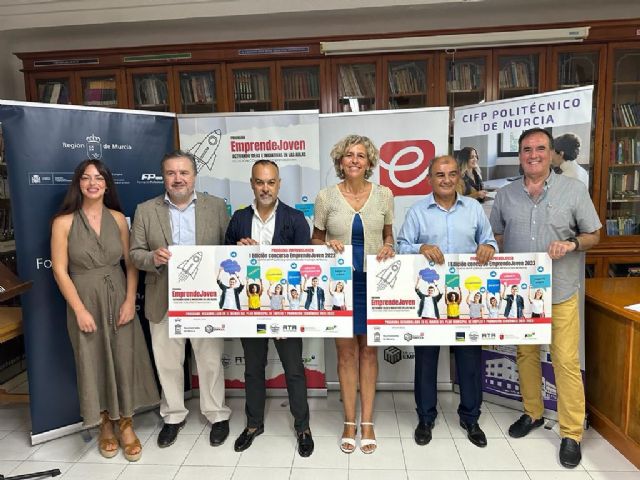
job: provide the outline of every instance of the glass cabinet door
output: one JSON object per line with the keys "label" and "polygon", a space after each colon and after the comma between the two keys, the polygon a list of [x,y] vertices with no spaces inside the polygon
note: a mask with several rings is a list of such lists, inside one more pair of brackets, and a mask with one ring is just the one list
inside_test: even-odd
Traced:
{"label": "glass cabinet door", "polygon": [[638,235],[640,222],[640,50],[616,50],[614,54],[612,93],[609,166],[608,170],[606,231],[608,236]]}
{"label": "glass cabinet door", "polygon": [[321,109],[321,74],[319,65],[297,65],[293,66],[283,66],[280,71],[282,85],[280,93],[282,97],[281,105],[284,110],[292,110]]}
{"label": "glass cabinet door", "polygon": [[428,61],[424,60],[409,60],[401,61],[390,61],[386,62],[387,83],[387,98],[388,96],[387,108],[392,109],[417,108],[427,107],[428,103]]}
{"label": "glass cabinet door", "polygon": [[234,111],[239,112],[268,111],[273,110],[271,70],[268,66],[264,68],[233,68],[233,79]]}
{"label": "glass cabinet door", "polygon": [[376,110],[377,89],[376,87],[377,77],[377,67],[376,63],[341,63],[337,65],[338,103],[338,109],[342,112]]}
{"label": "glass cabinet door", "polygon": [[90,106],[97,106],[114,108],[118,106],[118,79],[116,75],[105,75],[101,76],[83,76],[80,78],[81,90],[81,100],[83,105]]}
{"label": "glass cabinet door", "polygon": [[67,76],[60,78],[44,78],[36,79],[37,102],[56,104],[71,104],[71,97],[70,80]]}
{"label": "glass cabinet door", "polygon": [[141,73],[134,73],[131,75],[133,92],[133,105],[134,109],[140,109],[167,112],[173,111],[170,94],[169,76],[169,72],[145,72]]}
{"label": "glass cabinet door", "polygon": [[498,55],[498,99],[504,99],[537,93],[540,91],[539,76],[539,55],[535,52],[534,54],[512,55]]}
{"label": "glass cabinet door", "polygon": [[487,63],[488,57],[484,55],[472,56],[466,57],[455,54],[447,57],[444,63],[444,69],[446,73],[445,81],[446,91],[446,103],[450,108],[479,103],[487,99]]}
{"label": "glass cabinet door", "polygon": [[181,113],[209,113],[219,111],[217,94],[218,84],[214,71],[179,71],[179,81],[181,108]]}

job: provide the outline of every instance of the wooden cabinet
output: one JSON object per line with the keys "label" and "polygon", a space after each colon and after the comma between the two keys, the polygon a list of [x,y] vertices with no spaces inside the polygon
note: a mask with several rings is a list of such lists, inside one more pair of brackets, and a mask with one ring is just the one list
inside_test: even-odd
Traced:
{"label": "wooden cabinet", "polygon": [[[186,113],[235,112],[318,109],[322,112],[345,112],[413,108],[444,105],[455,107],[586,85],[594,85],[593,107],[594,119],[588,136],[588,126],[581,132],[579,165],[588,171],[590,192],[604,226],[601,243],[589,255],[595,276],[610,274],[602,259],[627,257],[640,261],[640,86],[640,42],[634,21],[593,26],[588,39],[580,44],[386,53],[337,56],[324,56],[320,49],[320,39],[284,40],[109,49],[105,50],[17,54],[23,60],[27,100]],[[560,129],[552,129],[553,137],[566,133]]]}

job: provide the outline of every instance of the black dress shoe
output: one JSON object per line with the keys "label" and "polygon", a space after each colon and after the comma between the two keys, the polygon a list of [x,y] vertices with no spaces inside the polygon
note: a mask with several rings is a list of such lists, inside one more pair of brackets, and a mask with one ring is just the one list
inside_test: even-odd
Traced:
{"label": "black dress shoe", "polygon": [[211,428],[210,435],[210,445],[215,447],[223,444],[227,438],[229,434],[229,420],[225,420],[219,422],[213,423]]}
{"label": "black dress shoe", "polygon": [[472,424],[467,424],[461,421],[460,420],[460,425],[467,433],[467,438],[475,445],[479,447],[487,447],[487,439],[485,434],[479,426],[479,425],[476,421]]}
{"label": "black dress shoe", "polygon": [[559,455],[560,463],[566,468],[575,468],[580,464],[581,460],[581,450],[580,443],[572,439],[568,438],[562,438]]}
{"label": "black dress shoe", "polygon": [[253,441],[256,437],[264,432],[264,426],[262,425],[250,432],[249,428],[245,428],[238,438],[236,440],[234,444],[234,450],[237,452],[241,452],[247,449],[251,446]]}
{"label": "black dress shoe", "polygon": [[414,439],[417,444],[422,446],[427,444],[432,440],[432,435],[433,423],[429,423],[419,422],[419,423],[414,432]]}
{"label": "black dress shoe", "polygon": [[186,424],[186,420],[184,420],[177,424],[169,424],[165,423],[162,428],[158,436],[157,444],[160,448],[164,448],[169,446],[173,444],[176,440],[179,432]]}
{"label": "black dress shoe", "polygon": [[519,419],[510,426],[508,432],[511,437],[516,438],[520,438],[526,436],[530,431],[543,425],[545,420],[542,418],[534,420],[529,416],[524,413]]}
{"label": "black dress shoe", "polygon": [[301,457],[309,457],[313,453],[314,449],[314,442],[310,431],[309,430],[301,432],[297,432],[297,438],[298,452]]}

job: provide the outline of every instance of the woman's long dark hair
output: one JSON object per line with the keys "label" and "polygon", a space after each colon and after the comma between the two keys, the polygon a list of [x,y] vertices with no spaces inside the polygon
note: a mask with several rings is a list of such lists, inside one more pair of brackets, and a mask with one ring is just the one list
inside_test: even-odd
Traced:
{"label": "woman's long dark hair", "polygon": [[106,183],[106,188],[103,201],[105,206],[110,209],[122,212],[122,208],[117,193],[111,172],[101,160],[90,159],[86,159],[75,168],[71,183],[68,189],[60,208],[53,218],[54,219],[60,216],[76,212],[82,207],[83,198],[80,188],[80,179],[88,166],[93,165],[104,178]]}

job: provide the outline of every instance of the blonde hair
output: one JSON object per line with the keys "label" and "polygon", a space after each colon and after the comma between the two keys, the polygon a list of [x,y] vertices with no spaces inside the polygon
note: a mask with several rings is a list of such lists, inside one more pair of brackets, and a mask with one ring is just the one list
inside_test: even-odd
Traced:
{"label": "blonde hair", "polygon": [[369,164],[369,166],[365,172],[365,180],[371,177],[373,173],[373,169],[377,166],[379,158],[379,150],[368,137],[354,134],[350,134],[342,139],[335,144],[330,153],[330,157],[332,158],[337,177],[341,179],[346,178],[341,168],[341,160],[347,153],[350,147],[357,145],[363,145],[367,153],[367,157]]}

